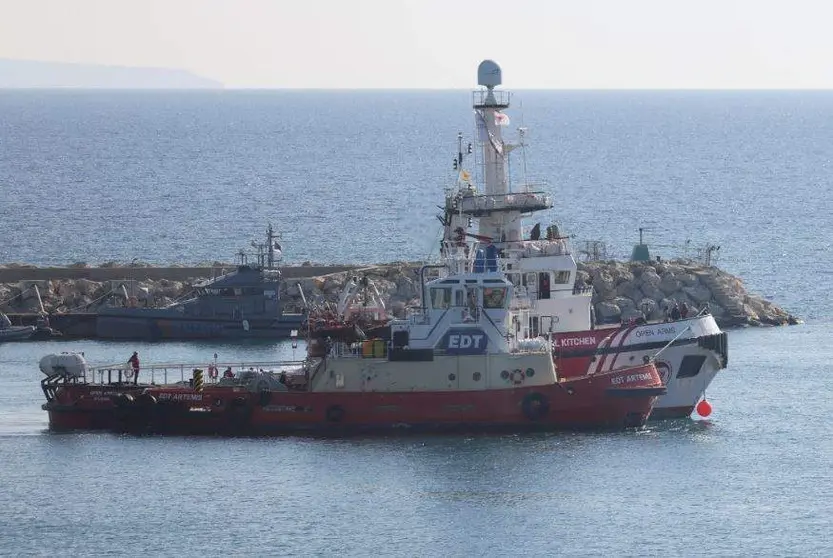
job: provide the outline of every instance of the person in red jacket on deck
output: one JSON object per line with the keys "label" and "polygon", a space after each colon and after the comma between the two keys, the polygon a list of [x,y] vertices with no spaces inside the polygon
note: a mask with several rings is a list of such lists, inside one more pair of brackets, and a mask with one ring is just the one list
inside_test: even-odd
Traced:
{"label": "person in red jacket on deck", "polygon": [[128,364],[132,367],[133,375],[134,385],[138,385],[138,376],[140,368],[139,358],[138,357],[138,353],[134,351],[132,355],[128,361]]}

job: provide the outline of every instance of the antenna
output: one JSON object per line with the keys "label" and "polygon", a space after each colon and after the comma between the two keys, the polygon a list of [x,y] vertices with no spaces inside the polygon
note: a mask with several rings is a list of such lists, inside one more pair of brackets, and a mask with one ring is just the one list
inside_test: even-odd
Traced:
{"label": "antenna", "polygon": [[525,125],[524,120],[523,101],[521,101],[519,105],[520,117],[520,126],[517,130],[519,135],[519,143],[521,150],[522,159],[523,181],[525,185],[528,185],[527,172],[526,144],[525,139],[528,129]]}
{"label": "antenna", "polygon": [[705,253],[705,263],[706,267],[710,267],[712,263],[712,259],[716,256],[716,252],[720,251],[720,246],[712,245],[714,244],[710,244],[706,246]]}
{"label": "antenna", "polygon": [[519,140],[519,144],[521,148],[522,162],[523,183],[527,186],[528,191],[527,169],[526,146],[525,137],[528,130],[525,126],[518,127]]}
{"label": "antenna", "polygon": [[643,239],[643,232],[653,231],[655,229],[652,227],[640,227],[638,228],[639,236],[639,244],[644,244]]}

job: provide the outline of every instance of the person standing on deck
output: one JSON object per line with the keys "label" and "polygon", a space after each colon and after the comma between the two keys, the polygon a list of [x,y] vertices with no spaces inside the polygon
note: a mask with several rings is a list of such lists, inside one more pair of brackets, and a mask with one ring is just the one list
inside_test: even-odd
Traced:
{"label": "person standing on deck", "polygon": [[132,355],[128,361],[128,364],[132,367],[133,375],[134,385],[138,385],[138,376],[140,368],[139,358],[138,357],[138,353],[134,351]]}

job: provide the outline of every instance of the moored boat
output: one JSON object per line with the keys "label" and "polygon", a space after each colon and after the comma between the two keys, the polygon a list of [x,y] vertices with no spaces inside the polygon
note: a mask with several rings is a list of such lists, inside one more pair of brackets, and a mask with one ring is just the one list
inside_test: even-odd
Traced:
{"label": "moored boat", "polygon": [[37,329],[35,326],[25,326],[21,325],[17,326],[13,325],[11,321],[6,314],[0,312],[0,342],[7,341],[16,341],[27,340],[33,337]]}
{"label": "moored boat", "polygon": [[104,307],[98,310],[96,320],[96,336],[103,339],[259,339],[288,338],[293,330],[299,329],[303,321],[303,314],[285,312],[280,295],[282,276],[276,265],[281,256],[281,247],[270,224],[267,230],[266,243],[252,243],[257,250],[254,262],[249,262],[248,256],[241,251],[237,268],[233,271],[195,285],[192,295],[162,308],[141,307],[135,297],[125,295],[125,306]]}

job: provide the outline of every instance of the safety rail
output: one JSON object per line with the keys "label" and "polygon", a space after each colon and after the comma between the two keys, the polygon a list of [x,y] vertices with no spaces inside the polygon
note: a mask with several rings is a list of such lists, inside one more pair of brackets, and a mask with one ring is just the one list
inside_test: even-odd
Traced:
{"label": "safety rail", "polygon": [[352,343],[336,342],[332,343],[328,352],[328,356],[332,358],[354,358],[358,359],[365,358],[387,358],[388,354],[389,346],[388,342],[380,339],[369,339],[363,341]]}
{"label": "safety rail", "polygon": [[482,194],[463,196],[459,201],[459,211],[465,214],[471,213],[476,214],[495,211],[516,211],[529,212],[552,208],[552,200],[549,194],[542,192],[529,192],[518,192],[502,194]]}
{"label": "safety rail", "polygon": [[509,107],[511,96],[511,92],[502,90],[486,89],[472,91],[472,98],[473,106],[480,108],[481,107]]}
{"label": "safety rail", "polygon": [[563,256],[570,255],[571,251],[568,243],[562,239],[547,240],[536,240],[510,241],[505,249],[510,264],[513,258],[530,258],[546,256]]}
{"label": "safety rail", "polygon": [[[202,370],[205,384],[218,384],[228,368],[235,377],[245,372],[279,372],[302,366],[305,361],[301,360],[287,361],[241,362],[226,362],[168,363],[140,365],[138,382],[154,384],[168,384],[174,382],[186,382],[191,378],[195,369]],[[121,363],[87,368],[84,379],[87,383],[98,384],[129,383],[134,381],[133,369],[130,365]]]}

